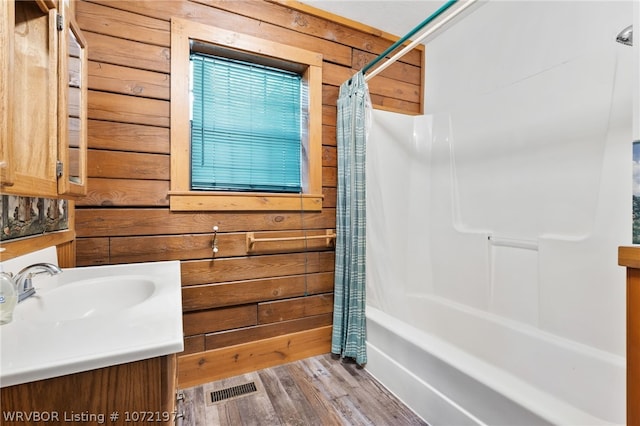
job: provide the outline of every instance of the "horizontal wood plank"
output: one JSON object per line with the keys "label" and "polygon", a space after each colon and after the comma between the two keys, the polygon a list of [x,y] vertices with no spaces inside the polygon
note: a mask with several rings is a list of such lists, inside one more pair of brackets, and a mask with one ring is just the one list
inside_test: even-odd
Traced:
{"label": "horizontal wood plank", "polygon": [[169,74],[137,69],[123,66],[110,64],[102,62],[88,61],[87,69],[88,71],[88,88],[94,90],[166,100],[170,100],[170,79]]}
{"label": "horizontal wood plank", "polygon": [[258,324],[264,324],[289,320],[330,313],[333,311],[333,293],[322,294],[288,299],[284,300],[264,302],[258,304]]}
{"label": "horizontal wood plank", "polygon": [[81,28],[90,28],[93,32],[125,39],[166,47],[170,47],[170,24],[166,21],[156,19],[137,14],[100,5],[86,1],[77,1],[76,18]]}
{"label": "horizontal wood plank", "polygon": [[[322,112],[322,116],[323,130],[327,126],[336,126],[337,120],[337,107],[330,106],[326,105],[323,105]],[[324,138],[323,140],[323,146],[324,144]]]}
{"label": "horizontal wood plank", "polygon": [[96,238],[79,238],[76,240],[77,244],[76,251],[76,261],[78,266],[90,266],[103,264],[107,264],[110,262],[109,251],[109,238],[105,237],[100,237]]}
{"label": "horizontal wood plank", "polygon": [[168,206],[168,199],[169,181],[140,180],[120,179],[88,178],[88,188],[86,197],[78,199],[76,206],[138,206],[142,207],[157,206]]}
{"label": "horizontal wood plank", "polygon": [[323,167],[322,183],[323,187],[330,187],[334,188],[337,187],[337,167]]}
{"label": "horizontal wood plank", "polygon": [[412,103],[420,104],[422,96],[420,85],[412,84],[390,79],[379,75],[369,81],[368,84],[369,91],[373,102],[373,97],[376,95],[400,101]]}
{"label": "horizontal wood plank", "polygon": [[332,326],[326,326],[313,329],[243,344],[208,351],[201,353],[179,356],[178,361],[178,388],[184,388],[269,367],[330,352]]}
{"label": "horizontal wood plank", "polygon": [[92,32],[85,28],[84,35],[90,47],[88,51],[88,59],[95,62],[101,62],[125,66],[164,73],[170,73],[170,48],[152,45],[100,34]]}
{"label": "horizontal wood plank", "polygon": [[315,316],[274,323],[266,324],[243,328],[218,332],[207,334],[204,338],[205,350],[211,350],[234,345],[246,343],[253,341],[265,339],[310,329],[332,325],[332,314],[328,313]]}
{"label": "horizontal wood plank", "polygon": [[113,209],[81,208],[76,211],[76,226],[79,237],[118,236],[129,236],[135,229],[135,235],[157,235],[203,233],[212,233],[212,226],[218,226],[221,232],[236,232],[250,230],[264,230],[331,229],[335,229],[335,209],[325,209],[321,212],[304,213],[296,212],[263,212],[239,214],[232,212],[171,212],[167,209],[157,208],[147,208],[139,209],[123,208]]}
{"label": "horizontal wood plank", "polygon": [[90,149],[88,152],[88,177],[93,178],[145,179],[162,180],[170,180],[169,174],[170,160],[168,155],[143,153],[137,153]]}
{"label": "horizontal wood plank", "polygon": [[323,208],[335,208],[337,203],[337,188],[335,187],[324,187],[323,190],[324,199],[323,200]]}
{"label": "horizontal wood plank", "polygon": [[186,286],[182,288],[183,310],[187,311],[244,304],[303,296],[329,292],[333,291],[333,272],[324,272],[301,275],[220,283],[203,285]]}
{"label": "horizontal wood plank", "polygon": [[422,114],[421,105],[420,103],[409,102],[377,95],[372,95],[371,97],[374,110],[375,109],[384,110],[393,112],[397,112],[401,111],[406,114],[411,115],[417,115]]}
{"label": "horizontal wood plank", "polygon": [[178,355],[183,355],[205,351],[205,334],[190,336],[186,336],[184,339],[184,350]]}
{"label": "horizontal wood plank", "polygon": [[257,313],[256,304],[249,305],[229,307],[193,312],[188,312],[183,315],[183,333],[187,336],[202,334],[217,331],[256,325],[257,321]]}
{"label": "horizontal wood plank", "polygon": [[[112,237],[110,244],[110,260],[115,263],[145,262],[150,261],[173,260],[208,259],[213,257],[212,245],[213,239],[213,233],[193,234],[147,236]],[[271,244],[265,247],[251,251],[252,254],[261,254],[288,253],[308,251],[333,250],[333,243],[327,245],[325,239],[311,239],[307,240],[283,242],[276,245]],[[250,254],[247,250],[247,233],[218,233],[216,237],[218,251],[215,255],[216,258],[243,256]],[[310,236],[317,235],[325,235],[327,231],[319,230],[317,231],[283,231],[271,232],[265,235],[278,237],[297,236],[305,234]]]}
{"label": "horizontal wood plank", "polygon": [[170,106],[168,101],[137,97],[90,90],[88,94],[88,118],[92,119],[121,122],[154,126],[169,127],[170,123],[169,116],[169,112]]}
{"label": "horizontal wood plank", "polygon": [[328,123],[323,123],[323,145],[332,146],[337,146],[336,130],[335,119],[332,125],[326,124]]}
{"label": "horizontal wood plank", "polygon": [[117,151],[142,152],[169,154],[170,150],[170,142],[169,129],[165,127],[161,127],[95,120],[88,120],[88,147],[98,149],[107,149]]}
{"label": "horizontal wood plank", "polygon": [[327,84],[323,84],[322,97],[322,105],[337,106],[337,101],[339,94],[339,86],[331,85]]}
{"label": "horizontal wood plank", "polygon": [[337,167],[337,148],[334,146],[323,146],[323,156],[322,163],[323,167]]}
{"label": "horizontal wood plank", "polygon": [[200,261],[186,261],[181,264],[181,274],[183,286],[206,284],[220,282],[284,276],[333,271],[335,256],[333,252],[309,252],[307,253],[300,253],[277,255],[268,255],[233,258],[216,259],[215,261],[206,260]]}

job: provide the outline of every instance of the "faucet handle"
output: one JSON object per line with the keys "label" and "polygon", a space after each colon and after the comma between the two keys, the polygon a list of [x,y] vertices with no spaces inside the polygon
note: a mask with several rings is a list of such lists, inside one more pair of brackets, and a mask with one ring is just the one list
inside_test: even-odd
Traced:
{"label": "faucet handle", "polygon": [[37,275],[45,273],[49,275],[53,275],[61,273],[62,271],[57,265],[46,263],[35,263],[24,268],[16,275],[15,280],[18,291],[18,300],[19,302],[34,294],[35,290],[32,283],[32,278]]}

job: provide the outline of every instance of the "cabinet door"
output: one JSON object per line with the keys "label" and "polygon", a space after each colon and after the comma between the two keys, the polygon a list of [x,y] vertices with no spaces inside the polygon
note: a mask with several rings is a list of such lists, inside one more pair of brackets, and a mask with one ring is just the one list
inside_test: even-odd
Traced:
{"label": "cabinet door", "polygon": [[87,55],[86,42],[68,6],[64,6],[62,25],[59,26],[59,62],[58,71],[59,79],[58,84],[59,90],[58,101],[58,152],[61,174],[58,181],[58,193],[65,195],[86,195],[87,117]]}
{"label": "cabinet door", "polygon": [[12,30],[9,35],[13,43],[13,52],[8,64],[7,84],[11,86],[7,103],[9,122],[6,139],[3,143],[3,155],[11,178],[10,185],[2,185],[2,192],[30,196],[57,196],[57,183],[56,168],[57,154],[57,78],[58,42],[56,26],[56,9],[48,10],[47,3],[40,1],[11,1],[13,8],[13,16],[7,17]]}
{"label": "cabinet door", "polygon": [[10,167],[8,166],[11,155],[11,146],[9,140],[11,121],[9,99],[13,97],[12,86],[10,83],[10,62],[13,57],[13,48],[14,4],[10,1],[3,1],[0,5],[2,20],[0,23],[0,71],[1,75],[0,82],[0,95],[1,99],[0,108],[0,186],[11,186],[13,183],[13,178]]}

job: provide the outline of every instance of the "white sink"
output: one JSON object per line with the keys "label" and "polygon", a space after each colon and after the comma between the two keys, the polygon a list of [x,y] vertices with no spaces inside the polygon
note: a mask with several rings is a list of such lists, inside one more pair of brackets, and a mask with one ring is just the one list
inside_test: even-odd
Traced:
{"label": "white sink", "polygon": [[24,302],[24,309],[19,310],[18,321],[24,320],[45,323],[54,323],[62,321],[80,320],[93,316],[120,314],[124,311],[142,303],[152,296],[156,288],[154,281],[138,276],[117,275],[109,277],[80,280],[56,287],[47,292],[42,297],[39,293]]}
{"label": "white sink", "polygon": [[[11,323],[0,326],[0,387],[18,384],[180,352],[183,346],[180,261],[169,261],[63,269],[63,273],[52,276],[38,275],[32,279],[36,293],[16,306]],[[6,271],[17,272],[16,266],[5,266]]]}

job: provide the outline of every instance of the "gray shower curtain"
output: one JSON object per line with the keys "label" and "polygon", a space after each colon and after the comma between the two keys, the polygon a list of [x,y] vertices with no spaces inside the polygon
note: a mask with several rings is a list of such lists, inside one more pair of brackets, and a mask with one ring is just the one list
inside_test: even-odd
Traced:
{"label": "gray shower curtain", "polygon": [[366,203],[365,164],[367,115],[370,107],[369,93],[362,71],[341,85],[337,106],[338,185],[337,190],[335,276],[332,353],[345,357],[353,358],[360,366],[367,362],[366,346],[365,290],[366,224]]}

